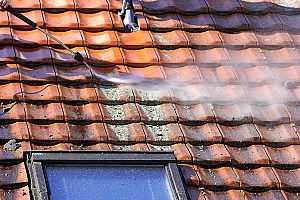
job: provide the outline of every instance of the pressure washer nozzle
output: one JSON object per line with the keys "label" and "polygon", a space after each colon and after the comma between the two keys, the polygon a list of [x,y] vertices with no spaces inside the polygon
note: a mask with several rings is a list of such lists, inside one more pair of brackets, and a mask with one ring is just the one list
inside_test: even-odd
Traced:
{"label": "pressure washer nozzle", "polygon": [[74,57],[74,59],[82,63],[83,61],[84,63],[84,58],[83,57],[79,52],[75,52]]}

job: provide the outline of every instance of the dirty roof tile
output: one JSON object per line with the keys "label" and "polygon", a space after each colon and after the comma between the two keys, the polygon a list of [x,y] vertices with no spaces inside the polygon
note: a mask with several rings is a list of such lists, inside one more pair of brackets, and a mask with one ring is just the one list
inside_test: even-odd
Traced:
{"label": "dirty roof tile", "polygon": [[238,166],[248,166],[246,167],[253,166],[259,166],[263,165],[267,166],[270,162],[269,158],[266,152],[264,147],[261,145],[251,145],[253,146],[245,147],[233,147],[227,146],[227,150],[228,150],[230,154],[232,159],[232,163]]}
{"label": "dirty roof tile", "polygon": [[244,124],[242,125],[234,126],[230,126],[218,125],[218,127],[221,133],[223,138],[223,142],[227,144],[237,146],[242,146],[257,143],[259,143],[261,140],[260,136],[258,132],[253,124]]}
{"label": "dirty roof tile", "polygon": [[183,27],[181,28],[186,30],[193,31],[202,31],[211,30],[216,28],[216,26],[210,14],[201,14],[197,15],[190,16],[182,15],[178,15],[178,19],[180,20],[181,25],[176,25],[179,27]]}
{"label": "dirty roof tile", "polygon": [[158,56],[159,58],[159,62],[163,65],[169,65],[173,66],[178,65],[192,64],[194,63],[194,59],[191,53],[191,51],[187,48],[178,48],[180,49],[172,50],[163,50],[157,49]]}
{"label": "dirty roof tile", "polygon": [[300,30],[300,25],[298,23],[300,18],[300,14],[294,15],[284,15],[278,14],[279,19],[281,20],[283,25],[283,29],[287,30],[288,31],[294,31],[296,32]]}
{"label": "dirty roof tile", "polygon": [[18,83],[8,83],[10,84],[0,85],[0,92],[1,90],[0,97],[0,101],[9,101],[17,99],[22,99],[21,85]]}
{"label": "dirty roof tile", "polygon": [[110,103],[118,103],[133,102],[134,100],[134,95],[132,90],[130,86],[124,85],[111,86],[99,85],[94,85],[95,90],[97,94],[98,101],[109,104]]}
{"label": "dirty roof tile", "polygon": [[260,16],[256,15],[249,15],[251,14],[245,15],[245,16],[249,24],[249,29],[255,31],[259,31],[266,30],[270,31],[275,30],[281,30],[283,26],[283,25],[277,14],[270,13],[265,15]]}
{"label": "dirty roof tile", "polygon": [[217,30],[222,30],[227,32],[238,31],[249,30],[249,25],[245,18],[243,14],[236,14],[220,16],[221,15],[216,15],[212,14],[211,16],[215,23],[215,28],[219,29]]}
{"label": "dirty roof tile", "polygon": [[107,140],[113,143],[118,144],[132,143],[139,142],[144,142],[147,140],[146,139],[143,127],[142,128],[143,125],[139,123],[133,123],[126,125],[113,125],[106,123],[105,122],[105,126],[107,133],[108,138]]}
{"label": "dirty roof tile", "polygon": [[[237,81],[242,84],[242,83],[246,83],[254,85],[260,85],[269,83],[270,85],[273,81],[274,77],[272,74],[272,70],[274,69],[264,65],[255,65],[257,66],[243,68],[239,67],[235,67],[234,69],[237,75]],[[255,74],[255,76],[251,76],[254,74]],[[275,81],[276,83],[276,78]]]}
{"label": "dirty roof tile", "polygon": [[84,125],[80,125],[68,124],[69,136],[69,138],[70,142],[80,144],[92,143],[93,144],[97,142],[107,141],[107,134],[105,130],[105,126],[101,123],[91,123],[93,124]]}
{"label": "dirty roof tile", "polygon": [[212,48],[215,47],[223,45],[220,37],[220,33],[217,31],[213,31],[195,32],[191,32],[185,31],[184,34],[188,41],[188,45],[194,48],[206,48],[208,45],[208,48]]}
{"label": "dirty roof tile", "polygon": [[193,161],[193,162],[204,165],[210,165],[208,166],[214,165],[223,164],[231,161],[231,157],[224,144],[213,144],[213,145],[207,146],[197,146],[187,145],[192,155]]}
{"label": "dirty roof tile", "polygon": [[165,124],[173,122],[177,122],[177,115],[174,108],[174,105],[169,103],[164,104],[152,106],[142,105],[137,105],[139,112],[140,117],[141,115],[141,121],[148,124],[157,124],[157,123],[161,124]]}
{"label": "dirty roof tile", "polygon": [[274,67],[270,67],[269,70],[271,72],[272,78],[275,81],[273,82],[285,83],[289,83],[293,84],[293,83],[297,84],[300,83],[300,69],[298,66],[294,65],[295,66],[278,67],[280,68]]}
{"label": "dirty roof tile", "polygon": [[[169,146],[156,146],[156,148],[162,150],[173,150],[175,155],[176,159],[180,161],[192,161],[192,156],[189,150],[189,149],[186,144],[182,144],[179,143],[172,145],[170,149]],[[155,148],[155,146],[153,145],[152,145],[150,146]]]}
{"label": "dirty roof tile", "polygon": [[292,123],[297,123],[297,125],[300,121],[300,106],[294,105],[286,105],[286,110],[288,114],[290,117]]}
{"label": "dirty roof tile", "polygon": [[30,132],[30,138],[35,141],[46,143],[57,142],[68,142],[69,138],[69,131],[67,125],[64,123],[55,123],[47,125],[43,125],[31,123],[28,123],[28,127]]}
{"label": "dirty roof tile", "polygon": [[300,162],[300,145],[293,145],[289,146],[280,148],[274,147],[265,147],[267,153],[270,158],[271,164],[275,165],[286,166],[295,166],[299,164]]}
{"label": "dirty roof tile", "polygon": [[204,104],[198,104],[194,105],[175,105],[177,114],[178,114],[178,118],[179,122],[183,123],[183,124],[200,125],[206,122],[211,122],[215,120],[215,116],[209,106],[210,105]]}
{"label": "dirty roof tile", "polygon": [[298,168],[299,169],[289,170],[285,170],[275,169],[276,175],[278,175],[278,178],[280,183],[280,187],[283,188],[289,188],[298,190],[300,187],[300,169]]}
{"label": "dirty roof tile", "polygon": [[57,86],[59,91],[60,95],[62,101],[68,101],[70,102],[79,101],[96,102],[97,100],[97,95],[93,84],[83,84],[85,85],[71,86],[67,86],[59,85]]}
{"label": "dirty roof tile", "polygon": [[219,104],[220,105],[214,104],[216,105],[212,105],[212,109],[214,114],[216,118],[216,121],[222,124],[230,124],[230,125],[246,123],[252,122],[252,117],[249,108],[247,104],[223,104],[225,105]]}
{"label": "dirty roof tile", "polygon": [[63,111],[62,113],[62,108],[60,103],[51,103],[49,104],[40,104],[42,105],[27,104],[25,105],[26,115],[26,119],[31,121],[34,122],[40,121],[42,122],[63,120],[64,118]]}
{"label": "dirty roof tile", "polygon": [[170,32],[149,32],[151,36],[153,41],[153,45],[156,46],[163,48],[167,48],[186,47],[187,45],[187,39],[185,36],[184,32],[180,30],[174,30]]}
{"label": "dirty roof tile", "polygon": [[241,6],[239,2],[240,1],[234,0],[226,0],[221,2],[217,2],[213,0],[206,0],[207,4],[209,8],[209,11],[213,13],[218,12],[227,13],[240,12],[241,10]]}
{"label": "dirty roof tile", "polygon": [[[0,105],[0,109],[1,109],[3,113],[3,109],[7,108],[11,108],[9,112],[5,114],[4,112],[1,116],[0,114],[0,118],[2,121],[7,123],[8,122],[13,121],[13,122],[17,120],[25,120],[25,116],[24,103],[17,103],[15,104],[10,104],[6,105],[4,104]],[[7,121],[3,121],[5,120],[7,120]]]}
{"label": "dirty roof tile", "polygon": [[290,122],[290,118],[287,113],[283,104],[276,104],[266,105],[260,104],[262,105],[249,105],[251,114],[253,118],[254,123],[260,123],[258,124],[268,123],[272,124],[281,123],[288,123]]}
{"label": "dirty roof tile", "polygon": [[231,48],[239,48],[243,49],[248,47],[257,45],[257,39],[253,36],[256,35],[252,32],[248,31],[242,31],[244,32],[233,33],[219,32],[220,37],[222,40],[223,44]]}
{"label": "dirty roof tile", "polygon": [[262,32],[253,32],[253,35],[257,41],[257,44],[260,46],[288,46],[292,45],[292,42],[290,38],[288,33],[284,31],[276,31],[274,32],[270,32],[266,33]]}
{"label": "dirty roof tile", "polygon": [[261,136],[262,142],[273,146],[287,146],[293,144],[299,144],[299,138],[295,130],[291,125],[287,124],[281,124],[283,125],[273,126],[266,126],[256,125],[256,127],[258,131]]}
{"label": "dirty roof tile", "polygon": [[205,145],[204,144],[208,145],[209,144],[218,143],[222,142],[222,136],[216,124],[212,123],[208,123],[200,126],[196,126],[184,125],[180,124],[180,127],[183,133],[185,142],[187,142],[194,145],[201,144]]}
{"label": "dirty roof tile", "polygon": [[293,48],[282,48],[284,49],[274,50],[262,50],[262,54],[266,57],[266,61],[267,63],[284,64],[288,64],[299,63],[300,60],[299,59],[298,55],[296,54],[297,50]]}
{"label": "dirty roof tile", "polygon": [[240,180],[241,187],[249,189],[254,188],[275,188],[279,187],[279,183],[277,178],[274,172],[273,168],[267,167],[261,167],[261,168],[245,170],[235,169],[237,175],[239,180]]}
{"label": "dirty roof tile", "polygon": [[265,14],[267,13],[276,11],[277,6],[272,2],[275,0],[240,0],[239,3],[240,3],[242,7],[242,11],[247,13],[260,14]]}
{"label": "dirty roof tile", "polygon": [[170,14],[154,15],[146,14],[144,15],[149,29],[154,31],[157,30],[161,30],[166,31],[179,29],[181,28],[181,24],[179,20],[178,19],[177,15],[173,13],[168,13]]}
{"label": "dirty roof tile", "polygon": [[[181,82],[185,84],[188,84],[197,82],[200,78],[200,76],[197,69],[197,66],[193,65],[188,65],[180,67],[174,67],[174,65],[167,67],[162,67],[162,69],[165,75],[166,80],[171,82],[172,81],[177,82]],[[173,55],[174,54],[172,57],[174,57],[173,59],[177,59],[176,57],[180,56],[184,56],[180,53],[184,53],[183,52],[186,54],[190,52],[186,50],[188,49],[182,49],[185,51],[181,52],[176,52],[177,54],[177,56],[176,56],[174,51]]]}
{"label": "dirty roof tile", "polygon": [[160,13],[171,12],[175,12],[175,9],[174,4],[172,0],[157,1],[149,0],[141,0],[141,4],[143,8],[144,11],[150,13]]}
{"label": "dirty roof tile", "polygon": [[32,150],[39,150],[54,151],[71,150],[72,144],[68,143],[60,142],[62,143],[56,144],[57,143],[51,144],[52,143],[47,144],[41,143],[34,144],[34,143],[31,144],[32,148]]}
{"label": "dirty roof tile", "polygon": [[147,142],[152,144],[163,145],[177,143],[185,141],[182,133],[178,125],[179,124],[175,124],[171,123],[173,124],[161,125],[147,125],[143,126],[146,136],[146,140]]}
{"label": "dirty roof tile", "polygon": [[17,123],[2,125],[0,125],[0,141],[3,140],[14,140],[12,139],[21,140],[28,140],[29,138],[29,134],[27,126],[28,125],[24,122],[15,122]]}
{"label": "dirty roof tile", "polygon": [[[226,53],[227,52],[230,59],[230,63],[232,63],[236,65],[242,65],[251,66],[255,65],[264,64],[266,60],[261,51],[259,48],[247,48],[249,49],[239,50],[226,49]],[[246,55],[247,55],[247,57],[243,56]]]}
{"label": "dirty roof tile", "polygon": [[214,169],[207,169],[199,167],[195,167],[200,180],[200,185],[204,185],[208,188],[212,188],[213,189],[217,187],[221,187],[225,189],[231,188],[235,188],[239,187],[239,181],[232,167],[222,167]]}
{"label": "dirty roof tile", "polygon": [[62,104],[62,108],[64,113],[65,120],[72,122],[73,121],[101,121],[102,119],[102,114],[99,107],[98,103],[87,103],[89,104],[79,105],[74,105]]}
{"label": "dirty roof tile", "polygon": [[203,50],[199,50],[193,49],[192,52],[194,56],[195,60],[195,63],[200,65],[201,64],[216,64],[220,65],[228,63],[229,59],[224,48],[212,48],[214,49]]}
{"label": "dirty roof tile", "polygon": [[9,199],[22,200],[26,200],[30,198],[30,194],[28,186],[25,186],[25,187],[9,190],[4,190],[0,189],[0,198],[5,199]]}
{"label": "dirty roof tile", "polygon": [[103,115],[103,118],[104,122],[110,123],[113,124],[126,124],[136,122],[140,122],[140,116],[137,108],[135,104],[131,103],[126,103],[128,104],[118,105],[110,105],[100,104],[100,108]]}
{"label": "dirty roof tile", "polygon": [[[1,144],[0,147],[0,163],[5,164],[14,164],[22,162],[23,158],[23,152],[26,151],[30,151],[31,149],[30,143],[28,142],[18,142],[14,139],[13,139],[4,144]],[[7,147],[8,142],[10,144],[12,144],[11,147]]]}
{"label": "dirty roof tile", "polygon": [[27,175],[24,162],[20,164],[12,166],[0,166],[0,187],[3,188],[11,189],[16,187],[18,185],[24,186],[27,185]]}
{"label": "dirty roof tile", "polygon": [[202,80],[206,83],[216,83],[221,85],[231,83],[236,83],[237,78],[237,74],[235,72],[234,68],[231,66],[222,65],[217,67],[203,67],[200,63],[197,67],[199,73],[200,73]]}
{"label": "dirty roof tile", "polygon": [[179,166],[179,167],[182,172],[183,176],[185,180],[185,183],[189,186],[198,186],[199,184],[199,178],[195,170],[195,166],[194,165],[186,164],[182,164],[180,165]]}
{"label": "dirty roof tile", "polygon": [[[281,190],[267,190],[269,191],[261,192],[249,192],[245,191],[243,196],[248,200],[253,199],[284,199],[286,198],[284,194],[283,196],[283,191]],[[290,199],[289,197],[288,199]]]}

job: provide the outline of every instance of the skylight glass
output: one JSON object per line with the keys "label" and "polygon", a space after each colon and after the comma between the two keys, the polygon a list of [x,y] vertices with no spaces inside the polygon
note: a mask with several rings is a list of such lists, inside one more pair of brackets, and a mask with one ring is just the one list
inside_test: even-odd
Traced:
{"label": "skylight glass", "polygon": [[84,200],[89,199],[98,200],[102,199],[107,200],[163,200],[174,199],[173,195],[167,174],[166,167],[162,165],[149,166],[117,165],[60,165],[45,165],[46,180],[51,199],[56,200]]}

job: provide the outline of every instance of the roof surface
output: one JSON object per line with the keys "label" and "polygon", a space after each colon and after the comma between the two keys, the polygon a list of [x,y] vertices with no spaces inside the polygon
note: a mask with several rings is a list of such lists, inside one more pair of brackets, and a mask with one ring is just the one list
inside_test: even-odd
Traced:
{"label": "roof surface", "polygon": [[133,33],[122,33],[123,24],[116,13],[122,6],[119,0],[11,0],[12,7],[17,8],[34,21],[62,40],[70,47],[86,55],[86,61],[91,64],[101,73],[131,75],[145,78],[139,85],[110,84],[94,76],[89,69],[73,60],[71,56],[56,43],[38,31],[31,28],[6,12],[0,12],[0,92],[1,110],[12,105],[11,111],[0,116],[0,199],[29,199],[28,180],[23,159],[23,152],[31,150],[159,150],[174,150],[183,172],[191,199],[299,199],[300,183],[300,67],[300,2],[296,0],[155,0],[134,0],[140,31]]}

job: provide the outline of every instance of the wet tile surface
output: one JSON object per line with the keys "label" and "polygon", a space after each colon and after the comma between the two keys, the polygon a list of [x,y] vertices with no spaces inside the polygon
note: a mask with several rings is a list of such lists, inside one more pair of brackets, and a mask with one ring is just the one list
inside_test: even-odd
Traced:
{"label": "wet tile surface", "polygon": [[[0,13],[0,199],[30,199],[29,185],[23,160],[23,152],[32,150],[67,150],[174,151],[192,199],[299,199],[300,139],[300,50],[299,23],[300,5],[297,1],[275,0],[227,0],[223,1],[203,0],[134,0],[135,13],[140,30],[133,33],[124,33],[122,20],[117,13],[123,4],[120,0],[42,0],[38,1],[10,0],[11,5],[66,44],[73,51],[82,53],[90,68],[74,60],[72,55],[49,37],[27,25],[12,15],[4,11]],[[107,80],[130,80],[131,84],[118,84],[112,83]],[[93,72],[100,73],[102,78],[97,77]]]}

